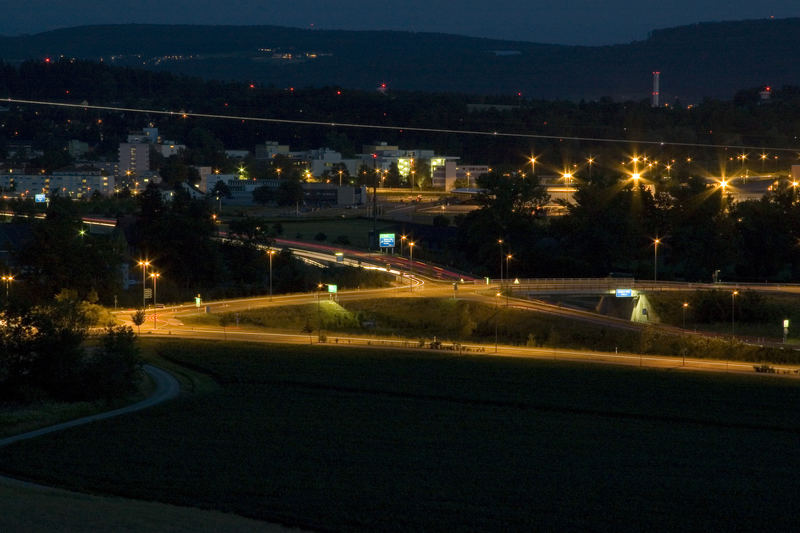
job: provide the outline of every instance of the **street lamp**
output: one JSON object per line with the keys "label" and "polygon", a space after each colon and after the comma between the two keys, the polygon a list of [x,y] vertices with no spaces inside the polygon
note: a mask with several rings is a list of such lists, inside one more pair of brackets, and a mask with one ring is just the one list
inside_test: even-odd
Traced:
{"label": "street lamp", "polygon": [[272,301],[273,292],[272,283],[272,267],[273,255],[275,254],[275,250],[269,249],[267,253],[269,258],[269,289],[270,301]]}
{"label": "street lamp", "polygon": [[401,254],[400,252],[401,258],[403,255],[403,250],[405,242],[406,241],[408,237],[405,235],[401,235],[400,239],[401,247]]}
{"label": "street lamp", "polygon": [[499,315],[498,300],[501,295],[500,291],[495,294],[495,353],[499,352],[498,351],[498,329]]}
{"label": "street lamp", "polygon": [[[509,261],[509,260],[513,258],[513,255],[509,252],[506,256],[506,271],[505,273],[507,278],[510,280]],[[508,290],[506,293],[506,307],[508,307]]]}
{"label": "street lamp", "polygon": [[153,328],[156,329],[157,327],[157,280],[160,275],[159,273],[151,273],[150,276],[153,281],[153,311],[154,324]]}
{"label": "street lamp", "polygon": [[410,241],[409,244],[410,255],[409,260],[409,273],[410,291],[413,291],[413,248],[415,245],[415,243]]}
{"label": "street lamp", "polygon": [[686,311],[689,306],[688,302],[684,302],[682,305],[683,319],[683,329],[686,329]]}
{"label": "street lamp", "polygon": [[6,300],[8,300],[9,296],[9,288],[10,284],[14,279],[13,275],[8,274],[10,275],[4,275],[0,278],[5,284],[5,290]]}
{"label": "street lamp", "polygon": [[321,329],[322,325],[321,316],[321,311],[320,294],[325,284],[318,283],[317,301],[318,305],[318,342],[322,341]]}
{"label": "street lamp", "polygon": [[592,175],[592,167],[595,161],[595,160],[591,155],[587,160],[588,165],[589,169],[589,178],[591,181]]}
{"label": "street lamp", "polygon": [[535,156],[531,156],[530,159],[531,166],[532,168],[531,175],[534,176],[535,174],[535,168],[536,158]]}
{"label": "street lamp", "polygon": [[661,242],[659,238],[655,238],[654,241],[654,282],[658,281],[657,280],[657,254],[658,246]]}
{"label": "street lamp", "polygon": [[501,238],[497,241],[500,247],[500,286],[502,287],[504,279],[503,276],[503,259],[504,255],[503,248],[503,242],[504,242],[502,238]]}
{"label": "street lamp", "polygon": [[737,290],[732,291],[732,318],[731,316],[732,322],[732,338],[735,338],[735,297],[739,294]]}
{"label": "street lamp", "polygon": [[139,266],[142,267],[142,276],[143,298],[143,302],[142,309],[146,309],[146,298],[145,294],[146,294],[145,288],[146,284],[146,273],[147,267],[151,264],[149,260],[140,260],[138,263]]}

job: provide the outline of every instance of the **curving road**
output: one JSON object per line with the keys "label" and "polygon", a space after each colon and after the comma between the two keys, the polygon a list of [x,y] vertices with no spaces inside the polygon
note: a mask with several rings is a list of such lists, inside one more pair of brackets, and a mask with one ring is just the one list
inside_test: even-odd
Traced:
{"label": "curving road", "polygon": [[154,380],[155,390],[148,398],[128,406],[110,411],[84,417],[6,438],[0,440],[0,447],[6,446],[16,442],[29,439],[81,425],[137,411],[151,407],[176,397],[180,391],[180,386],[177,380],[169,373],[157,367],[150,365],[144,365],[143,370]]}

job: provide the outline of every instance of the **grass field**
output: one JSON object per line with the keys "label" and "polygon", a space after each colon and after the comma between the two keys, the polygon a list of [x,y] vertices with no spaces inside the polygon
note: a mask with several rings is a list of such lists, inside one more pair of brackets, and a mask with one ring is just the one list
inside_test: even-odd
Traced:
{"label": "grass field", "polygon": [[[368,218],[341,218],[337,219],[307,220],[279,220],[283,228],[283,234],[278,237],[289,239],[300,239],[316,243],[315,236],[319,233],[326,234],[326,240],[321,242],[331,244],[340,236],[346,236],[350,242],[350,246],[365,249],[369,248],[369,242],[368,237],[373,228],[373,221]],[[383,221],[378,221],[377,226],[378,232],[399,232],[401,226]]]}
{"label": "grass field", "polygon": [[146,411],[0,449],[0,470],[73,488],[230,512],[258,519],[337,531],[570,530],[794,530],[797,524],[800,411],[800,386],[796,381],[762,376],[711,375],[486,357],[448,356],[440,353],[352,350],[340,348],[162,341],[158,354],[214,376],[220,386]]}
{"label": "grass field", "polygon": [[16,484],[0,480],[0,532],[49,533],[61,531],[94,533],[100,531],[156,531],[160,533],[196,533],[241,532],[286,533],[287,529],[234,515],[175,506],[153,502],[136,501],[115,497],[97,496],[41,487],[21,487]]}
{"label": "grass field", "polygon": [[[753,338],[781,339],[783,334],[783,320],[788,318],[791,322],[787,342],[794,343],[800,342],[800,296],[794,294],[778,293],[758,293],[750,291],[742,291],[736,309],[733,326],[736,334]],[[731,334],[732,322],[727,316],[723,321],[719,316],[714,319],[698,320],[698,315],[718,315],[726,314],[730,308],[731,300],[729,291],[669,291],[648,294],[648,298],[660,318],[666,323],[681,327],[684,321],[683,302],[690,303],[685,314],[686,328],[725,334]],[[706,308],[699,310],[700,305]]]}

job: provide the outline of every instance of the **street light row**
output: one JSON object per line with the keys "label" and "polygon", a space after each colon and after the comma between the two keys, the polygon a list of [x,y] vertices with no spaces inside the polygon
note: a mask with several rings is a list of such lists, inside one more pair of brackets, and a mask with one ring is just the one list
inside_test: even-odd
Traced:
{"label": "street light row", "polygon": [[[152,263],[148,260],[141,260],[137,263],[142,269],[142,309],[146,309],[146,287],[147,269]],[[153,281],[153,307],[155,307],[157,303],[157,281],[161,274],[156,272],[151,272],[149,276]]]}

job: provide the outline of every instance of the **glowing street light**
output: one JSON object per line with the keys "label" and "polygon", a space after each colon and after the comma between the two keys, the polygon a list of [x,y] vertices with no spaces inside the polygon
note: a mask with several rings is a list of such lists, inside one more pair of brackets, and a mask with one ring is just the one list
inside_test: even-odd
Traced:
{"label": "glowing street light", "polygon": [[157,327],[157,280],[161,275],[158,273],[151,273],[150,276],[153,281],[153,315],[154,323],[153,328],[156,329]]}
{"label": "glowing street light", "polygon": [[416,243],[410,241],[409,244],[410,255],[409,260],[409,273],[410,291],[414,292],[413,291],[413,249]]}
{"label": "glowing street light", "polygon": [[8,274],[10,275],[4,275],[0,277],[0,278],[5,284],[5,292],[6,300],[8,300],[9,296],[9,288],[10,284],[14,281],[14,279],[13,275]]}
{"label": "glowing street light", "polygon": [[531,174],[533,175],[531,176],[535,175],[535,168],[536,158],[535,156],[531,156],[529,160],[532,168]]}
{"label": "glowing street light", "polygon": [[732,315],[731,317],[732,321],[732,337],[735,338],[735,297],[739,294],[738,290],[734,290],[731,295],[732,297]]}
{"label": "glowing street light", "polygon": [[142,309],[146,309],[146,272],[147,268],[152,263],[148,260],[141,260],[137,263],[142,269],[142,276],[143,298],[143,302]]}
{"label": "glowing street light", "polygon": [[653,240],[654,244],[654,282],[658,281],[657,280],[657,255],[658,245],[659,245],[661,241],[658,237]]}
{"label": "glowing street light", "polygon": [[499,352],[498,351],[498,332],[499,312],[498,303],[501,293],[497,292],[495,295],[495,353]]}
{"label": "glowing street light", "polygon": [[500,286],[502,287],[504,279],[503,274],[503,259],[504,255],[503,248],[503,242],[504,242],[502,238],[501,238],[497,241],[500,247]]}
{"label": "glowing street light", "polygon": [[682,305],[683,321],[683,329],[686,329],[686,311],[689,306],[688,302],[684,302]]}
{"label": "glowing street light", "polygon": [[[505,258],[506,262],[506,273],[505,271],[506,277],[510,280],[511,280],[509,268],[509,262],[513,257],[512,253],[508,253]],[[506,293],[506,307],[508,307],[509,301],[508,303],[509,295],[507,290]]]}
{"label": "glowing street light", "polygon": [[272,281],[272,268],[273,256],[276,252],[272,248],[267,251],[269,259],[269,291],[270,301],[272,301],[273,292]]}

